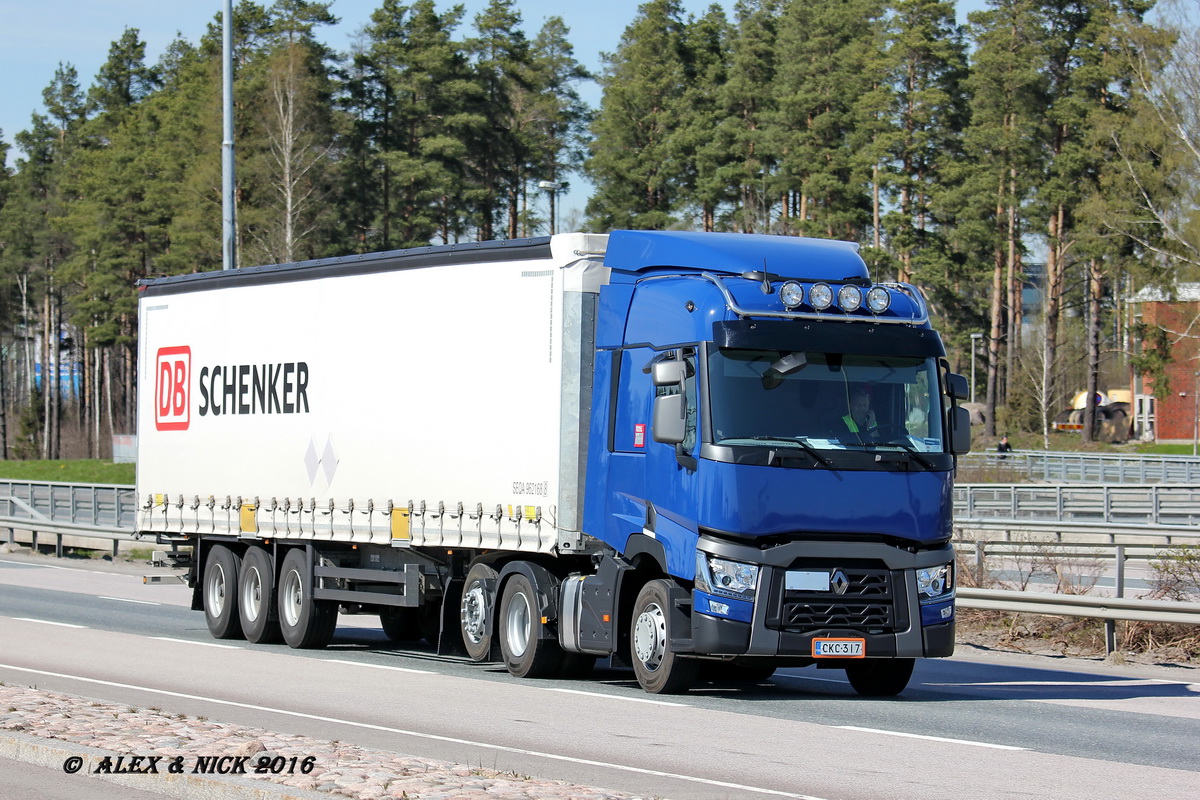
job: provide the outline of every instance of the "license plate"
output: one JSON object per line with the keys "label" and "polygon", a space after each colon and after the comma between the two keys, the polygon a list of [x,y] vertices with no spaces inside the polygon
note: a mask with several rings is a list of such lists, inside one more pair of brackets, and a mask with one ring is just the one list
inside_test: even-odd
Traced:
{"label": "license plate", "polygon": [[812,641],[812,654],[814,658],[865,658],[865,640],[856,638],[817,638]]}
{"label": "license plate", "polygon": [[785,575],[785,590],[827,592],[830,588],[830,573],[826,571],[787,571]]}

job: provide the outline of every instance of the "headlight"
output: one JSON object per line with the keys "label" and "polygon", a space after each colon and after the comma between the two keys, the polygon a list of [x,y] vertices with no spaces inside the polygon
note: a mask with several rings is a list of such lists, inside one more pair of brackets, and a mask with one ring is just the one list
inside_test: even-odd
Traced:
{"label": "headlight", "polygon": [[916,569],[917,588],[921,602],[929,602],[946,599],[953,593],[953,564],[945,564],[934,567]]}
{"label": "headlight", "polygon": [[698,551],[696,555],[696,588],[708,594],[743,599],[753,599],[756,589],[759,566],[714,557]]}

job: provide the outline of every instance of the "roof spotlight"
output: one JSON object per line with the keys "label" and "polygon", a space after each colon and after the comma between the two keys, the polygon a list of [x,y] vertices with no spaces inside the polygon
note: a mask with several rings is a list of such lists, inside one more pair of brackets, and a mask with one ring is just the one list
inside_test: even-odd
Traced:
{"label": "roof spotlight", "polygon": [[827,283],[816,283],[811,288],[809,294],[809,301],[811,306],[818,311],[823,311],[827,309],[832,305],[834,297],[832,288]]}
{"label": "roof spotlight", "polygon": [[846,284],[841,287],[838,292],[838,306],[847,313],[855,311],[861,307],[863,299],[863,294],[860,288],[852,284]]}
{"label": "roof spotlight", "polygon": [[802,285],[794,281],[786,281],[781,287],[779,291],[780,298],[784,306],[789,309],[793,309],[799,306],[803,303],[804,295]]}
{"label": "roof spotlight", "polygon": [[881,314],[889,308],[890,304],[890,294],[887,289],[881,286],[874,286],[867,292],[866,301],[868,309],[874,314]]}

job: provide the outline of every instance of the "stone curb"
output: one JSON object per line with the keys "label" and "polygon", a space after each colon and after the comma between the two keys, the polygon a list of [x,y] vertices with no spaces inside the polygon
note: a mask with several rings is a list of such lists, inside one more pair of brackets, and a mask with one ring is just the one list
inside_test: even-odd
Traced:
{"label": "stone curb", "polygon": [[0,731],[0,757],[61,771],[64,763],[70,757],[82,757],[83,765],[78,773],[81,783],[81,796],[86,795],[86,780],[97,779],[129,788],[163,794],[187,800],[330,800],[330,793],[296,789],[271,784],[264,779],[244,778],[237,776],[206,776],[187,774],[170,774],[160,770],[159,774],[143,775],[97,774],[93,771],[103,758],[118,756],[115,752],[9,731]]}

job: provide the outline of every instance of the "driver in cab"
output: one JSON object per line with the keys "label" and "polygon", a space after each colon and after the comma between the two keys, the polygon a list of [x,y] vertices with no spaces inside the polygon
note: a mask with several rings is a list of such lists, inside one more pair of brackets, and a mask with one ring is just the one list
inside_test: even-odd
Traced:
{"label": "driver in cab", "polygon": [[870,403],[870,397],[864,388],[855,388],[851,393],[849,401],[849,413],[843,416],[842,421],[849,432],[860,433],[868,431],[876,426],[875,416]]}

